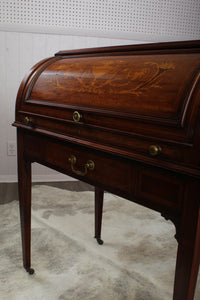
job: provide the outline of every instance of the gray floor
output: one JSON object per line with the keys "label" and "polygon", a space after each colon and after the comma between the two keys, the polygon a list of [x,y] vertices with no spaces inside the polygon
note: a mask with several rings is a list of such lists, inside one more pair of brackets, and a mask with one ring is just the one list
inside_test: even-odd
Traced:
{"label": "gray floor", "polygon": [[[65,189],[71,191],[93,191],[94,189],[92,186],[80,181],[67,181],[65,182],[47,182],[33,183],[33,185],[46,185],[56,187],[63,189]],[[14,200],[18,200],[18,190],[17,183],[0,183],[0,204],[3,204],[8,203]]]}

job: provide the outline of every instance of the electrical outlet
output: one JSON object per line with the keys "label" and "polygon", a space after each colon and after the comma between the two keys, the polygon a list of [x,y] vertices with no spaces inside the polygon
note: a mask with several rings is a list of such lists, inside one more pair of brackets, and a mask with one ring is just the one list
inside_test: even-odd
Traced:
{"label": "electrical outlet", "polygon": [[12,141],[8,141],[7,144],[7,155],[10,156],[16,156],[16,142]]}

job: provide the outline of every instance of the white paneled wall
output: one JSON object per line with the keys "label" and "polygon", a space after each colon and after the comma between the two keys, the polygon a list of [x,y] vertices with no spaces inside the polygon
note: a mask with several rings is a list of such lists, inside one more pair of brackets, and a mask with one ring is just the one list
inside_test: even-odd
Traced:
{"label": "white paneled wall", "polygon": [[[15,108],[15,103],[17,91],[21,81],[29,69],[36,63],[46,57],[53,56],[55,52],[62,50],[93,47],[104,46],[139,43],[141,41],[123,40],[78,36],[44,34],[30,33],[10,32],[0,31],[0,135],[1,139],[0,146],[0,182],[17,181],[17,165],[16,156],[7,156],[7,141],[16,141],[16,129],[10,125],[14,122]],[[51,180],[70,180],[67,177],[54,171],[38,165],[33,165],[33,179],[36,180],[46,181]]]}

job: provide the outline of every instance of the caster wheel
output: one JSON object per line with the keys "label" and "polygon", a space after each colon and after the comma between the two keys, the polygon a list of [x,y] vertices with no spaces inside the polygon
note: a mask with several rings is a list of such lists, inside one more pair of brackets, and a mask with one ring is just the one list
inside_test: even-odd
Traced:
{"label": "caster wheel", "polygon": [[99,237],[95,237],[97,241],[97,242],[99,245],[103,245],[104,241],[100,238]]}
{"label": "caster wheel", "polygon": [[26,271],[30,274],[28,275],[33,275],[35,271],[34,270],[33,268],[27,268]]}

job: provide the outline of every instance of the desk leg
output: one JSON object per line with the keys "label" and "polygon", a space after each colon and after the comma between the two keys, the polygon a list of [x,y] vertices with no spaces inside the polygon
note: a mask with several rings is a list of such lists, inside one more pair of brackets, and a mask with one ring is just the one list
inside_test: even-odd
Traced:
{"label": "desk leg", "polygon": [[176,268],[174,288],[174,293],[173,300],[193,300],[195,292],[197,278],[199,269],[200,257],[200,199],[198,199],[199,192],[197,192],[199,187],[195,189],[195,186],[193,186],[194,190],[190,189],[187,199],[185,199],[184,208],[180,231],[180,236],[178,248]]}
{"label": "desk leg", "polygon": [[23,154],[24,150],[23,149],[23,135],[18,131],[18,181],[19,203],[20,212],[21,226],[22,249],[23,253],[23,265],[26,270],[29,274],[33,274],[34,270],[31,267],[31,255],[30,257],[31,247],[31,162],[24,159]]}
{"label": "desk leg", "polygon": [[95,237],[98,243],[101,245],[103,244],[103,240],[101,240],[101,235],[102,217],[103,203],[104,191],[100,189],[97,187],[95,187]]}

